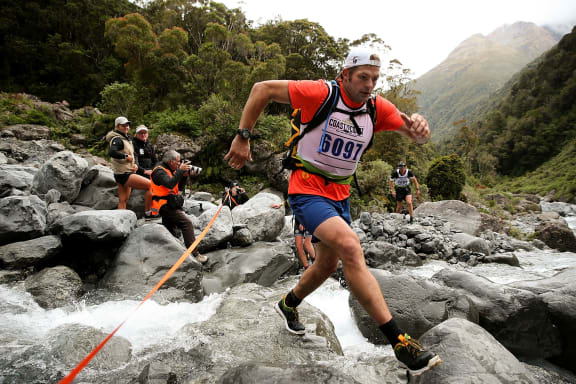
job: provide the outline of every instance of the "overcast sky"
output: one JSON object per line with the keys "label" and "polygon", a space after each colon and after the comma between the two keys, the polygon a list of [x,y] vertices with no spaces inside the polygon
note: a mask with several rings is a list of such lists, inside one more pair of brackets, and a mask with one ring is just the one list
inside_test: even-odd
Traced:
{"label": "overcast sky", "polygon": [[353,1],[331,0],[218,0],[230,8],[242,8],[246,16],[257,25],[279,17],[283,20],[307,19],[322,25],[330,36],[354,40],[367,33],[374,33],[392,47],[391,55],[413,71],[415,79],[442,62],[457,45],[472,35],[478,33],[486,35],[502,25],[522,21],[533,22],[539,25],[550,24],[564,24],[572,26],[576,23],[576,0],[401,0],[392,1],[384,0]]}

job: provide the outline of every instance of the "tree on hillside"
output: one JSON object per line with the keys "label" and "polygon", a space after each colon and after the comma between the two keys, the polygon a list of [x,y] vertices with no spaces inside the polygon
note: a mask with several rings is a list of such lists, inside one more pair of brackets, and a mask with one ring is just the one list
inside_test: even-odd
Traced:
{"label": "tree on hillside", "polygon": [[569,34],[565,35],[557,45],[513,78],[504,89],[502,99],[496,104],[494,109],[486,114],[479,126],[479,140],[478,157],[486,153],[497,160],[497,170],[504,175],[519,176],[540,166],[557,154],[561,152],[563,146],[576,136],[576,81],[574,74],[576,67],[576,28]]}
{"label": "tree on hillside", "polygon": [[139,87],[147,88],[158,108],[175,106],[182,102],[184,94],[182,85],[186,78],[186,69],[185,65],[188,55],[185,50],[188,40],[188,36],[185,31],[177,27],[166,29],[158,36],[153,32],[151,24],[141,15],[134,13],[123,17],[110,19],[106,24],[105,36],[111,40],[119,56],[126,60],[125,68],[128,76]]}
{"label": "tree on hillside", "polygon": [[251,32],[252,41],[263,41],[268,45],[276,42],[281,47],[281,52],[287,59],[287,64],[285,78],[298,80],[303,79],[318,79],[322,78],[329,79],[335,78],[341,64],[341,60],[344,54],[344,46],[338,43],[334,38],[327,34],[323,27],[317,23],[302,19],[293,21],[271,21]]}
{"label": "tree on hillside", "polygon": [[123,80],[122,63],[115,57],[112,47],[108,41],[102,38],[106,19],[115,16],[135,11],[137,7],[127,0],[76,0],[60,1],[54,0],[38,1],[2,0],[0,17],[0,89],[9,92],[27,92],[48,101],[57,101],[66,100],[74,107],[94,105],[99,97],[99,93],[105,85],[115,80]]}

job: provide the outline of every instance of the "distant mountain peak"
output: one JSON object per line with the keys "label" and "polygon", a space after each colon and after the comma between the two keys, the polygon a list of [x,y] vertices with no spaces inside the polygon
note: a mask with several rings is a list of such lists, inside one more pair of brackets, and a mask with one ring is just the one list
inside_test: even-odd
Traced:
{"label": "distant mountain peak", "polygon": [[518,22],[501,26],[486,36],[479,34],[474,34],[459,44],[444,61],[415,81],[415,89],[420,91],[418,102],[421,111],[435,128],[435,140],[440,140],[450,136],[454,129],[453,122],[468,118],[479,103],[499,88],[515,73],[556,44],[560,39],[547,29],[530,22]]}
{"label": "distant mountain peak", "polygon": [[531,22],[524,22],[520,21],[512,24],[501,26],[489,34],[487,38],[499,44],[513,48],[519,51],[531,60],[537,57],[550,48],[558,42],[557,36],[552,33],[547,29],[539,26]]}

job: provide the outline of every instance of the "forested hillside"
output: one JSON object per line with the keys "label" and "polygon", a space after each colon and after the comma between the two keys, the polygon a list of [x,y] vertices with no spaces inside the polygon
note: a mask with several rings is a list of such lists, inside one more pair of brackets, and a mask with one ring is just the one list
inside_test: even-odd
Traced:
{"label": "forested hillside", "polygon": [[429,120],[434,130],[433,141],[438,142],[448,140],[457,130],[454,124],[463,119],[470,119],[476,115],[478,106],[484,102],[512,76],[530,62],[557,43],[557,38],[548,30],[531,23],[518,22],[511,25],[501,27],[486,36],[479,34],[472,36],[463,42],[440,64],[416,80],[411,86],[422,93],[418,96],[418,103],[421,111]]}
{"label": "forested hillside", "polygon": [[483,112],[474,121],[464,121],[457,125],[458,132],[442,146],[442,151],[450,153],[457,152],[462,156],[469,172],[488,182],[498,175],[510,176],[501,185],[511,190],[544,194],[554,192],[556,198],[572,201],[576,198],[576,169],[571,158],[574,154],[574,142],[576,135],[576,30],[562,37],[558,45],[532,63],[514,77],[492,96],[492,100],[477,106]]}
{"label": "forested hillside", "polygon": [[557,46],[550,51],[535,65],[528,68],[519,75],[513,84],[508,86],[509,90],[503,101],[480,122],[477,127],[480,148],[493,156],[497,161],[497,171],[507,175],[521,175],[536,168],[560,152],[568,142],[576,136],[576,31],[564,36]]}
{"label": "forested hillside", "polygon": [[138,8],[127,0],[108,0],[90,1],[82,0],[60,1],[36,1],[2,0],[0,15],[0,90],[7,92],[27,92],[48,101],[68,100],[75,107],[95,104],[99,99],[99,93],[107,84],[124,78],[122,62],[114,53],[112,43],[104,37],[105,21],[112,17],[118,17],[134,11]]}
{"label": "forested hillside", "polygon": [[[329,35],[320,24],[305,19],[285,21],[276,19],[255,27],[240,9],[229,9],[219,2],[186,0],[156,0],[144,3],[144,9],[124,0],[90,1],[92,0],[3,1],[2,10],[0,52],[2,67],[0,74],[0,127],[25,123],[43,124],[52,128],[53,136],[65,140],[74,133],[87,136],[91,152],[106,156],[105,145],[100,139],[111,127],[116,116],[124,115],[136,124],[147,124],[152,141],[161,133],[175,133],[202,140],[202,151],[194,161],[205,169],[203,183],[217,182],[224,172],[232,172],[222,159],[235,133],[242,109],[253,84],[259,81],[273,79],[334,79],[351,46],[370,44],[385,55],[389,49],[382,37],[371,34],[345,39],[337,39]],[[414,147],[398,135],[381,135],[366,157],[364,174],[372,181],[363,181],[364,188],[384,193],[381,188],[371,188],[384,184],[392,165],[401,159],[410,163],[412,169],[424,169],[433,154],[429,148]],[[272,103],[257,123],[253,145],[264,147],[273,152],[284,152],[283,145],[289,134],[288,106]],[[72,108],[97,107],[103,114],[79,121],[68,121],[63,127],[42,110],[34,111],[26,98],[12,97],[16,92],[24,92],[49,102],[67,101]],[[398,59],[381,74],[392,85],[384,94],[406,113],[416,112],[415,95],[401,95],[408,80]]]}

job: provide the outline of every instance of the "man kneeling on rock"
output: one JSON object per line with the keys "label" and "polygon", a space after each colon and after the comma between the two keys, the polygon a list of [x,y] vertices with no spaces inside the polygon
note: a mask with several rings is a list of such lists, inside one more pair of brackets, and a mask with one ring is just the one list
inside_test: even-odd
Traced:
{"label": "man kneeling on rock", "polygon": [[[191,169],[189,162],[184,161],[180,162],[180,154],[174,150],[169,150],[163,156],[162,163],[154,168],[151,177],[152,207],[152,214],[161,216],[163,225],[176,237],[178,237],[176,229],[179,228],[182,232],[185,245],[188,249],[194,243],[195,239],[193,223],[191,221],[183,211],[184,197],[179,194],[179,188],[185,186],[186,181]],[[207,257],[200,254],[196,248],[192,253],[198,262],[203,263],[207,262]]]}

